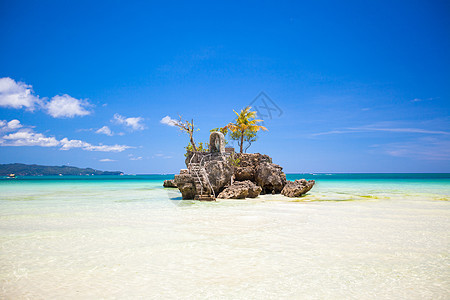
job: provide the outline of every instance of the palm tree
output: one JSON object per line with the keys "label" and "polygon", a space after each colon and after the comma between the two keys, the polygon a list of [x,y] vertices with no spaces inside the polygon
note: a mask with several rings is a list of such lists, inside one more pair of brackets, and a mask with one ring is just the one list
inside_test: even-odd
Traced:
{"label": "palm tree", "polygon": [[240,137],[240,153],[243,153],[243,147],[244,139],[245,135],[251,132],[255,133],[260,130],[268,131],[266,127],[256,124],[263,121],[256,119],[256,111],[251,111],[251,107],[247,105],[247,107],[243,109],[238,113],[233,110],[236,114],[237,118],[234,123],[230,123],[223,129],[230,129],[233,133],[237,133]]}

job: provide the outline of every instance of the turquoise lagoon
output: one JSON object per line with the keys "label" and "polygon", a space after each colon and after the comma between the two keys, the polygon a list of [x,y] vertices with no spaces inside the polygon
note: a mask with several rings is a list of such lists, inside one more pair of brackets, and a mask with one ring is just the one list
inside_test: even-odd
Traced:
{"label": "turquoise lagoon", "polygon": [[317,184],[307,196],[292,199],[277,195],[264,195],[255,199],[208,202],[182,201],[178,189],[162,189],[162,182],[173,175],[57,177],[28,177],[0,180],[0,299],[89,299],[110,298],[280,299],[450,299],[450,174],[288,174],[288,179],[315,179]]}

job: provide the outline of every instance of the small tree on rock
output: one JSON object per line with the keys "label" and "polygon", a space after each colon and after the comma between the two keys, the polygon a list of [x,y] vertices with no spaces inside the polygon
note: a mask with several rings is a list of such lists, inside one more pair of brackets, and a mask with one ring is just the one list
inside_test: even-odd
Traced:
{"label": "small tree on rock", "polygon": [[243,153],[244,148],[243,147],[244,141],[249,142],[249,146],[245,149],[247,150],[250,146],[252,142],[256,141],[256,133],[260,130],[267,131],[267,128],[257,124],[263,121],[256,119],[256,111],[251,111],[251,107],[247,106],[238,113],[233,110],[237,116],[237,117],[234,123],[230,123],[223,128],[224,129],[232,131],[230,135],[232,140],[237,140],[240,147],[240,153]]}
{"label": "small tree on rock", "polygon": [[178,127],[181,131],[186,133],[189,135],[190,141],[190,145],[192,146],[192,150],[197,152],[197,148],[193,137],[194,131],[194,122],[193,118],[190,122],[187,120],[182,121],[182,117],[183,116],[179,115],[179,121],[174,121],[173,124],[174,126]]}

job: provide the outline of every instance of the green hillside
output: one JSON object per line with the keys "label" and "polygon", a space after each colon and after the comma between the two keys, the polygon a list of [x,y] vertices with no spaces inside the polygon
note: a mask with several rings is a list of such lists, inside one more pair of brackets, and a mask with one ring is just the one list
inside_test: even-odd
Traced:
{"label": "green hillside", "polygon": [[16,163],[11,164],[0,164],[0,176],[6,176],[10,174],[14,174],[17,176],[28,176],[51,175],[115,175],[119,175],[123,173],[119,171],[103,171],[97,170],[90,168],[79,168],[71,166],[55,166],[31,165]]}

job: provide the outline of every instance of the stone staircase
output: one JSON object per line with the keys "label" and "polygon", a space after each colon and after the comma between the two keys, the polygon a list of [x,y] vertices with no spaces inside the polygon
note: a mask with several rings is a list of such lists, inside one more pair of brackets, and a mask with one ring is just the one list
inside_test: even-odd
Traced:
{"label": "stone staircase", "polygon": [[215,201],[215,199],[214,195],[208,186],[209,184],[206,177],[207,176],[206,171],[200,164],[201,163],[189,163],[189,171],[192,176],[193,177],[196,191],[195,200],[208,201]]}

